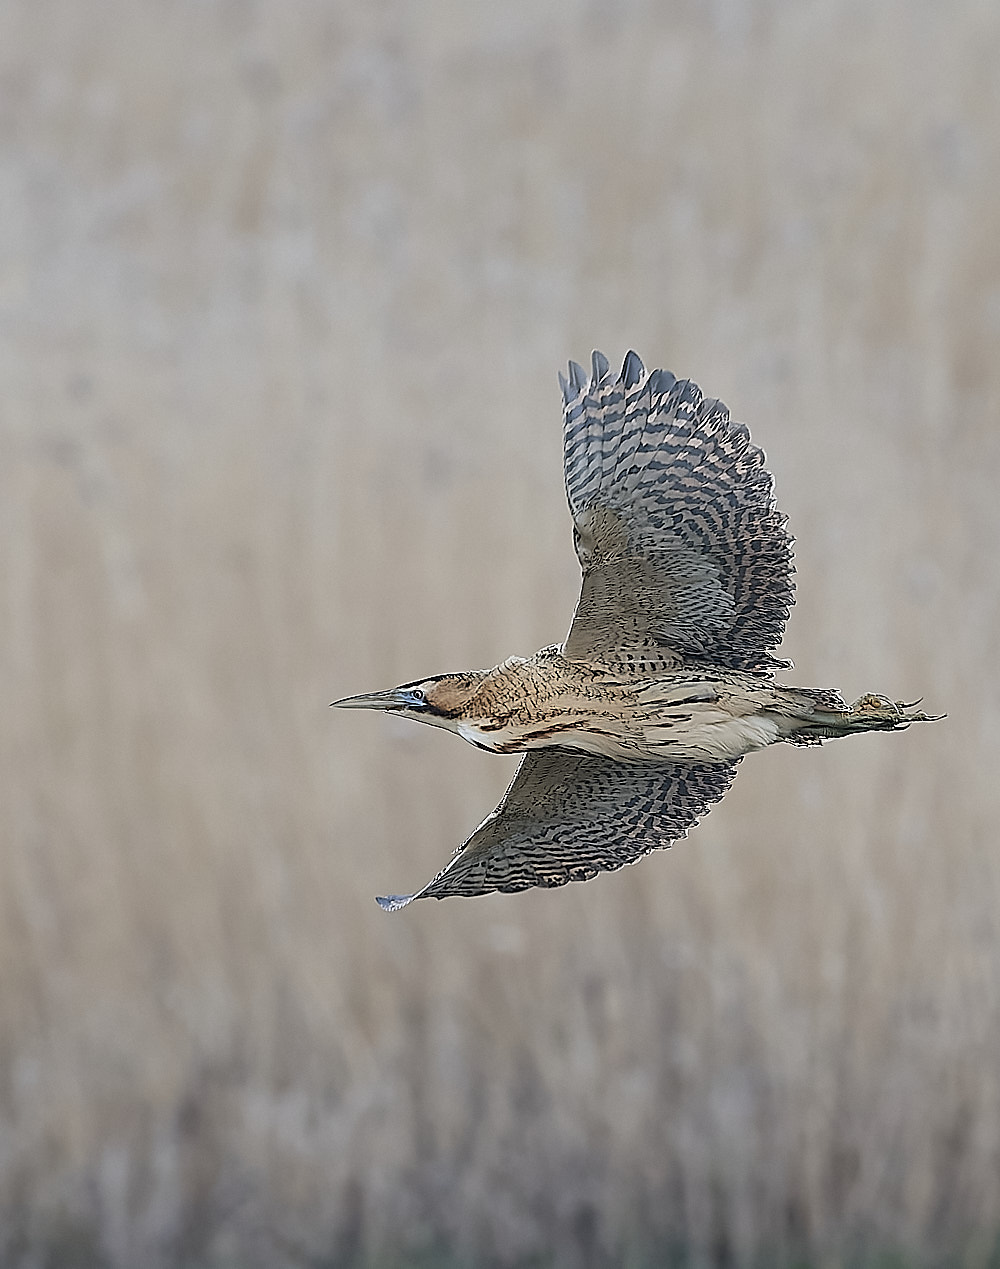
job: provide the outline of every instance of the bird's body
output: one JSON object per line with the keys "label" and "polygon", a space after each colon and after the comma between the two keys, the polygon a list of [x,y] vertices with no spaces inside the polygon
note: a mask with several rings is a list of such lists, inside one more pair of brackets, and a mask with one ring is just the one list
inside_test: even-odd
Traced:
{"label": "bird's body", "polygon": [[[669,761],[730,761],[780,740],[810,744],[824,728],[842,723],[848,707],[835,693],[785,687],[773,683],[768,675],[683,664],[661,669],[569,660],[556,644],[528,658],[512,658],[490,670],[465,677],[454,706],[440,708],[436,724],[447,727],[481,749],[506,754],[551,747],[576,750],[627,763],[661,763]],[[887,723],[896,724],[900,713],[890,702],[881,701]],[[449,675],[433,682],[439,695],[447,692]],[[870,706],[868,720],[874,727],[874,703]]]}
{"label": "bird's body", "polygon": [[580,601],[566,642],[488,670],[449,674],[337,702],[344,707],[388,709],[454,731],[483,750],[526,755],[503,801],[434,880],[415,894],[378,900],[390,911],[418,898],[558,885],[619,867],[677,839],[726,791],[744,754],[780,741],[806,745],[858,731],[899,729],[929,716],[879,695],[867,695],[849,707],[835,690],[787,687],[774,682],[774,671],[789,664],[773,658],[792,600],[791,539],[775,506],[762,454],[719,402],[704,400],[697,386],[659,370],[647,375],[633,352],[616,381],[597,352],[590,381],[573,363],[564,387],[566,477],[576,548],[584,573]]}
{"label": "bird's body", "polygon": [[731,761],[778,738],[779,723],[763,712],[773,691],[744,674],[697,673],[690,668],[638,675],[631,668],[569,660],[555,646],[527,659],[513,659],[487,673],[455,730],[480,747],[504,754],[548,747],[568,748],[629,763],[658,763],[671,760]]}

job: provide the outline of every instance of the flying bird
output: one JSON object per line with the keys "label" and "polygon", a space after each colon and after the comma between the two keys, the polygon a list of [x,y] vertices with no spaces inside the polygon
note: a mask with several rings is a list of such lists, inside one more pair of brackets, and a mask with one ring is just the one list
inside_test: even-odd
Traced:
{"label": "flying bird", "polygon": [[525,754],[501,802],[432,880],[415,894],[378,897],[381,907],[392,912],[419,898],[480,895],[588,880],[680,839],[730,788],[743,755],[781,741],[805,746],[858,732],[901,729],[932,718],[908,704],[870,693],[848,706],[837,690],[781,686],[774,673],[792,665],[773,656],[793,602],[792,539],[773,499],[773,479],[747,429],[693,383],[658,369],[647,373],[638,355],[630,351],[617,378],[603,355],[594,351],[590,377],[574,362],[560,379],[564,401],[564,470],[576,552],[583,572],[579,602],[566,641],[486,670],[449,673],[334,702],[336,706],[388,711],[452,731],[488,752]]}

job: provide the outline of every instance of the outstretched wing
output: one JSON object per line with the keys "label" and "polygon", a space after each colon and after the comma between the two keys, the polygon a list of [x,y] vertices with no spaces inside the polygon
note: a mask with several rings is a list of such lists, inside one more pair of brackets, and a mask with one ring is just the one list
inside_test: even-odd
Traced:
{"label": "outstretched wing", "polygon": [[377,901],[387,911],[397,910],[417,898],[479,895],[497,890],[509,893],[537,886],[552,887],[593,878],[599,871],[614,870],[680,838],[728,790],[735,776],[737,763],[670,763],[658,766],[623,764],[608,758],[558,749],[543,749],[526,754],[500,804],[429,884],[412,895],[380,897]]}
{"label": "outstretched wing", "polygon": [[766,669],[781,664],[768,654],[779,643],[793,598],[791,538],[773,501],[773,481],[745,426],[732,421],[724,404],[704,399],[698,386],[659,369],[647,374],[638,356],[630,351],[616,380],[602,354],[594,352],[591,380],[572,362],[568,381],[560,376],[565,402],[565,477],[577,552],[584,574],[580,601],[563,651],[569,658],[676,661],[703,658],[732,669]]}

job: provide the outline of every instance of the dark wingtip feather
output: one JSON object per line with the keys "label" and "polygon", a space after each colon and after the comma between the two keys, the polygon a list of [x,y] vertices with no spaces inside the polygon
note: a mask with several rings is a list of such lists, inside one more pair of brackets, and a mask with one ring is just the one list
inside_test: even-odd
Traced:
{"label": "dark wingtip feather", "polygon": [[586,386],[587,380],[586,375],[582,367],[577,362],[569,361],[569,378],[574,391],[579,392]]}
{"label": "dark wingtip feather", "polygon": [[594,350],[592,354],[592,371],[591,386],[596,387],[608,376],[610,369],[608,360],[599,350]]}
{"label": "dark wingtip feather", "polygon": [[416,896],[412,895],[391,895],[389,896],[376,897],[376,901],[382,910],[389,912],[396,911],[407,905]]}
{"label": "dark wingtip feather", "polygon": [[571,399],[570,385],[568,381],[560,371],[558,375],[560,386],[564,401],[568,405]]}
{"label": "dark wingtip feather", "polygon": [[645,374],[645,369],[640,357],[631,349],[625,357],[621,374],[621,378],[626,388],[630,388],[639,382]]}
{"label": "dark wingtip feather", "polygon": [[661,369],[657,369],[652,372],[650,378],[650,387],[653,394],[659,395],[668,393],[673,387],[676,382],[676,378],[671,372]]}

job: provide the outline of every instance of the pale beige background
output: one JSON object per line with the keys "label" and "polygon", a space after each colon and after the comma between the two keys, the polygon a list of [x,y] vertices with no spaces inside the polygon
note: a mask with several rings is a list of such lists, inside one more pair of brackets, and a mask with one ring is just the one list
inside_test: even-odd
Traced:
{"label": "pale beige background", "polygon": [[[1000,891],[997,658],[1000,495],[1000,10],[976,0],[430,3],[13,0],[0,8],[0,1258],[11,1265],[269,1266],[424,1263],[691,1264],[859,1264],[882,1251],[979,1267],[1000,1253]],[[732,793],[683,846],[589,885],[380,913],[371,896],[423,883],[498,798],[514,764],[397,720],[329,712],[333,697],[531,651],[565,633],[578,584],[561,484],[557,369],[598,345],[616,360],[630,346],[724,399],[766,448],[797,545],[799,597],[785,646],[796,682],[925,699],[949,719],[932,727],[749,758]]]}

